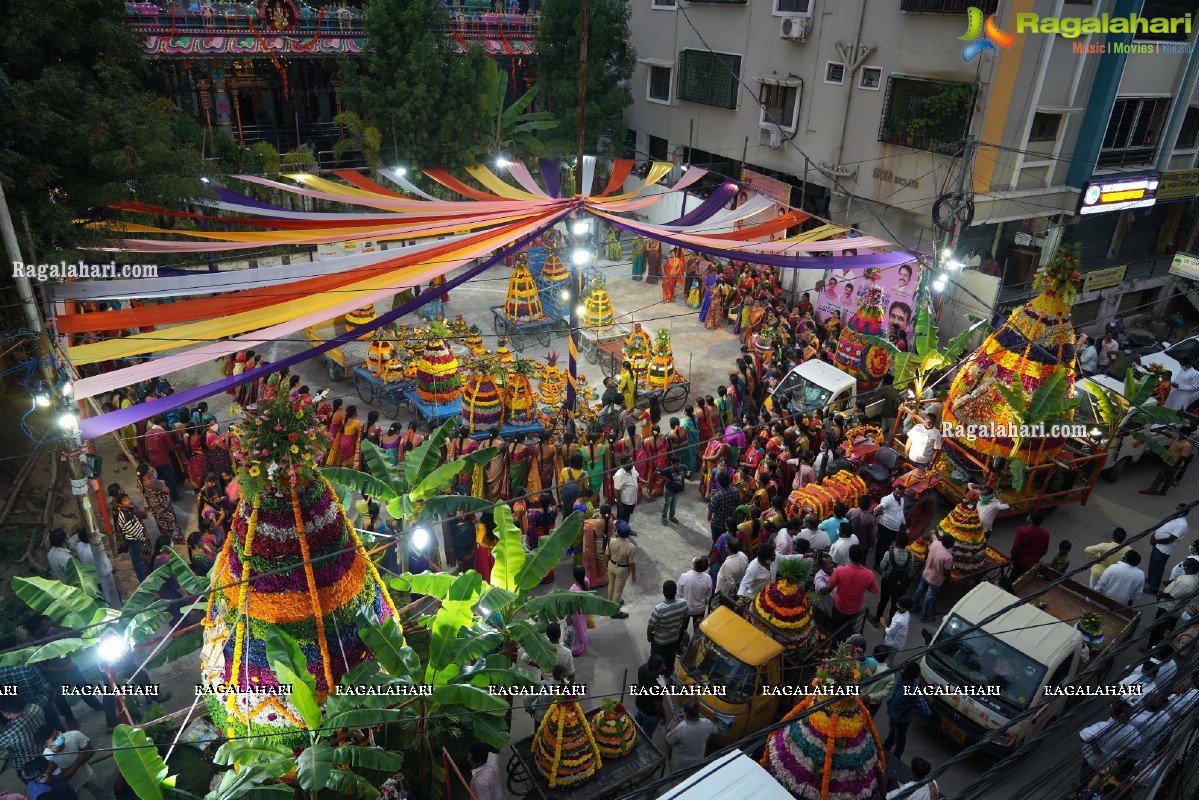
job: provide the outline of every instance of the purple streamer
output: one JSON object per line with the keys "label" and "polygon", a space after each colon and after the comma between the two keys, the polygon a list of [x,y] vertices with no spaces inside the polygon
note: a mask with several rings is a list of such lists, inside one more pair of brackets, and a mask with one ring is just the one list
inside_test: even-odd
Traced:
{"label": "purple streamer", "polygon": [[137,422],[182,406],[190,406],[201,399],[215,395],[325,353],[376,330],[414,311],[432,299],[439,297],[500,262],[510,253],[517,251],[551,228],[568,213],[561,212],[533,231],[498,251],[479,265],[439,286],[423,290],[418,297],[364,325],[359,326],[324,343],[271,364],[205,385],[123,409],[84,419],[80,423],[82,440],[91,440]]}
{"label": "purple streamer", "polygon": [[247,206],[270,211],[288,211],[290,210],[280,206],[259,201],[251,197],[237,193],[219,186],[212,186],[212,190],[219,200],[223,202],[238,205]]}
{"label": "purple streamer", "polygon": [[540,158],[539,163],[541,174],[543,184],[551,198],[561,198],[560,162],[560,159],[554,159]]}
{"label": "purple streamer", "polygon": [[719,248],[696,243],[653,231],[645,231],[640,227],[606,216],[601,218],[605,223],[678,247],[743,262],[795,269],[844,269],[887,268],[919,260],[919,254],[911,251],[900,251],[854,256],[814,257],[807,255],[783,255],[775,253],[754,253],[731,248]]}
{"label": "purple streamer", "polygon": [[670,226],[686,226],[695,225],[706,221],[720,211],[731,201],[738,191],[738,187],[730,182],[725,182],[711,192],[709,197],[694,209],[675,220],[664,224]]}

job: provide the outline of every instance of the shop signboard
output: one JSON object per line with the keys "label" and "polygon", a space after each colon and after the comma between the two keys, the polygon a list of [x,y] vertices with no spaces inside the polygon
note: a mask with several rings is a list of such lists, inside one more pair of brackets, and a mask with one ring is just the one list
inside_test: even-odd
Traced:
{"label": "shop signboard", "polygon": [[870,286],[877,285],[883,292],[884,330],[888,330],[893,322],[908,333],[908,342],[914,342],[914,330],[917,290],[920,284],[922,267],[916,262],[881,269],[855,270],[826,270],[813,299],[819,322],[826,322],[837,310],[844,325],[858,312]]}
{"label": "shop signboard", "polygon": [[1199,168],[1190,170],[1170,171],[1162,173],[1156,196],[1157,201],[1186,200],[1199,197]]}
{"label": "shop signboard", "polygon": [[1159,187],[1160,174],[1127,178],[1119,178],[1086,182],[1083,187],[1078,214],[1085,215],[1152,206],[1156,203],[1156,194]]}
{"label": "shop signboard", "polygon": [[1120,266],[1096,270],[1086,273],[1083,280],[1083,291],[1086,292],[1114,287],[1123,283],[1128,265],[1120,265]]}
{"label": "shop signboard", "polygon": [[1199,280],[1199,256],[1178,252],[1174,257],[1168,273],[1174,275],[1191,280]]}

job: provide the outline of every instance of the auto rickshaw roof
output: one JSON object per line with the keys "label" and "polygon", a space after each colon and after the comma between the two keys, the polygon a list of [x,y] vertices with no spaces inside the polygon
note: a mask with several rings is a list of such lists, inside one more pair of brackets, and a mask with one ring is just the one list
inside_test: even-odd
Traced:
{"label": "auto rickshaw roof", "polygon": [[784,648],[778,642],[726,607],[718,607],[701,622],[700,631],[727,652],[744,663],[754,666],[765,664],[781,655]]}

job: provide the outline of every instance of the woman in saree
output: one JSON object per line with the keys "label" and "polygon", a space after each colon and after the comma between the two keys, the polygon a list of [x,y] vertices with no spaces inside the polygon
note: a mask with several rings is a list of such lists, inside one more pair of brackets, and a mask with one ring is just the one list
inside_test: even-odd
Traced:
{"label": "woman in saree", "polygon": [[[223,546],[227,531],[226,522],[229,518],[224,508],[223,497],[218,485],[209,485],[201,492],[198,503],[199,518],[207,520],[211,523],[218,550]],[[217,476],[211,476],[214,480]]]}
{"label": "woman in saree", "polygon": [[[533,453],[532,448],[522,440],[509,443],[507,458],[509,466],[509,493],[511,497],[518,498],[525,495],[528,490],[528,481]],[[514,517],[516,503],[514,503]]]}
{"label": "woman in saree", "polygon": [[207,431],[205,435],[205,443],[207,454],[208,471],[218,476],[226,472],[232,472],[232,458],[228,438],[220,434],[218,425],[214,420],[208,424]]}
{"label": "woman in saree", "polygon": [[651,437],[653,428],[660,425],[661,419],[660,405],[657,396],[650,396],[648,407],[642,411],[638,418],[641,423],[641,435],[643,439]]}
{"label": "woman in saree", "polygon": [[[264,385],[265,378],[260,376],[254,380],[249,382],[245,386],[246,392],[242,403],[243,407],[249,405],[256,404],[261,396]],[[261,369],[264,365],[264,357],[260,355],[255,357],[253,364],[247,362],[247,371]]]}
{"label": "woman in saree", "polygon": [[597,513],[591,518],[583,522],[583,558],[582,563],[591,589],[607,585],[608,545],[615,534],[616,516],[611,505],[606,503],[601,505]]}
{"label": "woman in saree", "polygon": [[216,554],[216,543],[211,524],[207,520],[200,519],[200,529],[189,534],[187,538],[187,548],[189,565],[194,574],[203,577],[208,575],[214,565]]}
{"label": "woman in saree", "polygon": [[489,502],[494,503],[507,500],[509,496],[509,479],[508,450],[507,443],[500,438],[500,433],[498,428],[493,427],[488,430],[488,437],[480,447],[486,448],[490,447],[498,449],[496,455],[480,468],[482,472],[482,497]]}
{"label": "woman in saree", "polygon": [[393,467],[398,466],[399,460],[399,454],[402,435],[402,426],[398,423],[392,423],[389,427],[388,431],[380,437],[379,446],[383,453],[385,460]]}
{"label": "woman in saree", "polygon": [[530,502],[537,502],[543,492],[548,493],[552,491],[555,473],[555,461],[557,448],[550,440],[550,434],[547,430],[538,433],[538,442],[532,446],[532,453],[530,466],[528,492]]}
{"label": "woman in saree", "polygon": [[278,395],[280,384],[285,381],[288,370],[286,367],[283,371],[273,373],[267,377],[264,382],[260,399],[265,402],[276,399]]}
{"label": "woman in saree", "polygon": [[681,452],[677,453],[688,471],[688,477],[696,472],[698,465],[697,461],[700,433],[694,407],[689,404],[684,409],[684,417],[681,421],[680,427],[685,431],[687,438],[687,445]]}
{"label": "woman in saree", "polygon": [[589,475],[584,467],[584,459],[582,453],[574,453],[565,467],[559,472],[558,477],[559,506],[568,514],[581,494],[582,484],[590,485]]}
{"label": "woman in saree", "polygon": [[[574,633],[573,640],[573,645],[570,649],[573,657],[582,656],[587,651],[587,614],[580,611],[569,615],[564,622],[570,624]],[[576,565],[573,571],[573,583],[568,591],[575,592],[588,592],[591,587],[586,576],[585,568],[581,565]]]}
{"label": "woman in saree", "polygon": [[346,408],[345,421],[338,440],[338,462],[335,466],[342,466],[357,470],[360,466],[360,443],[363,430],[361,421],[357,417],[358,410],[355,405],[351,405]]}
{"label": "woman in saree", "polygon": [[549,492],[544,491],[537,504],[527,509],[524,530],[526,542],[530,549],[536,549],[541,538],[549,534],[554,528],[558,513]]}
{"label": "woman in saree", "polygon": [[341,466],[339,440],[346,421],[346,411],[340,408],[340,399],[333,400],[333,412],[329,419],[328,428],[331,435],[330,449],[325,461],[325,467]]}
{"label": "woman in saree", "polygon": [[401,442],[401,449],[404,452],[419,446],[425,441],[425,437],[417,432],[417,423],[410,420]]}
{"label": "woman in saree", "polygon": [[662,243],[655,239],[649,239],[646,246],[647,250],[647,262],[648,270],[646,276],[645,282],[652,285],[657,284],[662,276]]}
{"label": "woman in saree", "polygon": [[[233,376],[238,376],[252,369],[257,357],[253,350],[249,350],[244,353],[244,359],[239,355],[241,359],[240,365],[235,361]],[[246,404],[247,388],[248,384],[244,383],[239,386],[227,392],[235,397],[237,403],[244,406]]]}
{"label": "woman in saree", "polygon": [[710,438],[704,446],[701,459],[699,491],[702,498],[706,500],[710,499],[715,479],[717,465],[722,463],[727,465],[729,450],[728,444],[719,438]]}
{"label": "woman in saree", "polygon": [[[234,358],[230,377],[235,378],[241,375],[245,370],[247,359],[253,356],[253,351],[238,352]],[[226,393],[236,398],[239,397],[240,387],[228,389]]]}
{"label": "woman in saree", "polygon": [[743,344],[749,344],[753,336],[762,330],[766,319],[767,312],[760,302],[754,302],[751,306],[748,302],[743,308],[743,322],[741,336]]}
{"label": "woman in saree", "polygon": [[748,448],[742,457],[741,463],[747,466],[756,473],[758,467],[766,457],[765,441],[759,435],[754,437],[749,443]]}
{"label": "woman in saree", "polygon": [[684,261],[679,249],[675,248],[671,256],[662,266],[662,272],[663,278],[661,287],[663,303],[673,302],[677,287],[684,270]]}
{"label": "woman in saree", "polygon": [[557,446],[555,458],[555,475],[560,474],[563,469],[569,466],[573,462],[573,457],[581,452],[581,448],[579,444],[576,440],[576,435],[574,431],[568,430],[564,435],[561,443]]}
{"label": "woman in saree", "polygon": [[185,437],[188,459],[187,471],[188,479],[194,491],[199,492],[203,485],[204,477],[208,471],[208,463],[206,442],[207,434],[207,428],[196,423],[191,423]]}
{"label": "woman in saree", "polygon": [[632,269],[631,274],[634,281],[641,281],[646,270],[647,246],[648,243],[645,237],[638,235],[633,238],[632,243]]}
{"label": "woman in saree", "polygon": [[495,561],[493,550],[499,539],[494,534],[495,523],[492,511],[487,510],[481,513],[481,520],[476,526],[476,545],[474,565],[474,570],[479,573],[484,582],[489,582]]}
{"label": "woman in saree", "polygon": [[701,308],[703,292],[702,289],[702,279],[697,275],[691,275],[686,278],[687,291],[686,294],[686,303],[690,308],[697,309]]}
{"label": "woman in saree", "polygon": [[729,556],[741,550],[740,542],[737,536],[737,524],[730,518],[726,524],[726,529],[714,542],[709,555],[709,574],[713,582],[714,586],[720,569]]}
{"label": "woman in saree", "polygon": [[174,509],[171,502],[169,489],[166,483],[158,478],[157,472],[148,462],[141,462],[136,469],[139,488],[145,501],[145,507],[155,519],[160,535],[170,537],[173,541],[182,539]]}
{"label": "woman in saree", "polygon": [[695,405],[695,419],[699,432],[699,440],[701,447],[714,438],[714,427],[712,421],[712,417],[708,411],[706,399],[701,396],[696,398]]}
{"label": "woman in saree", "polygon": [[724,317],[724,311],[720,279],[718,274],[712,273],[705,278],[705,290],[700,308],[699,318],[707,329],[716,330],[720,328]]}
{"label": "woman in saree", "polygon": [[609,228],[605,236],[605,254],[607,259],[611,261],[620,261],[623,257],[623,251],[619,236],[615,228]]}
{"label": "woman in saree", "polygon": [[755,506],[749,510],[749,518],[737,525],[737,535],[743,550],[747,553],[757,553],[762,529],[762,523],[761,519],[762,513],[761,509]]}
{"label": "woman in saree", "polygon": [[366,422],[363,427],[363,439],[377,446],[379,445],[380,438],[382,435],[382,428],[377,424],[380,416],[380,412],[372,409],[368,414]]}
{"label": "woman in saree", "polygon": [[[479,443],[471,438],[469,434],[469,429],[464,426],[459,428],[455,436],[446,443],[446,461],[453,461],[475,451],[479,447]],[[470,494],[473,478],[471,471],[464,469],[459,475],[457,481],[457,493],[465,495]]]}
{"label": "woman in saree", "polygon": [[334,412],[341,407],[343,401],[339,397],[331,401],[326,398],[317,403],[316,412],[320,424],[327,430]]}
{"label": "woman in saree", "polygon": [[604,480],[608,467],[608,448],[601,435],[597,433],[590,436],[589,441],[582,449],[583,463],[589,477],[589,484],[592,491],[598,495],[603,489]]}
{"label": "woman in saree", "polygon": [[640,476],[641,491],[644,498],[653,499],[663,496],[665,479],[661,473],[669,467],[669,450],[665,436],[661,434],[660,429],[655,425],[651,430],[651,435],[642,442],[636,462],[636,468]]}

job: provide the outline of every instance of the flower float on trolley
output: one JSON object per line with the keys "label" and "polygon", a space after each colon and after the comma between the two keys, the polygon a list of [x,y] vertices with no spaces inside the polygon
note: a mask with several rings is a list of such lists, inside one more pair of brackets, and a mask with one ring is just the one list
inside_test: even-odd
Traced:
{"label": "flower float on trolley", "polygon": [[877,387],[890,366],[889,355],[882,338],[885,332],[883,325],[884,309],[884,298],[882,288],[872,282],[864,296],[858,299],[858,308],[841,332],[835,357],[835,365],[857,379],[860,390],[869,390]]}
{"label": "flower float on trolley", "polygon": [[449,405],[459,398],[462,378],[457,360],[444,340],[449,337],[449,330],[441,322],[432,322],[429,328],[430,339],[426,342],[423,354],[416,363],[416,379],[418,393],[422,401],[434,405]]}
{"label": "flower float on trolley", "polygon": [[212,571],[214,586],[225,587],[210,594],[205,616],[201,670],[205,684],[234,689],[211,695],[207,703],[213,720],[226,736],[269,735],[290,743],[307,743],[301,716],[286,695],[270,693],[279,683],[266,660],[265,640],[269,629],[278,628],[298,641],[322,701],[344,673],[373,656],[358,634],[364,624],[376,625],[397,613],[372,562],[356,552],[361,543],[327,481],[317,471],[331,438],[318,421],[312,400],[282,397],[246,408],[235,458],[241,494],[229,535]]}
{"label": "flower float on trolley", "polygon": [[500,390],[493,376],[498,366],[493,360],[483,359],[476,363],[472,374],[462,389],[460,414],[464,425],[472,432],[502,427],[504,416],[504,406]]}
{"label": "flower float on trolley", "polygon": [[868,488],[862,478],[848,471],[841,471],[833,475],[826,477],[822,485],[809,484],[790,493],[785,510],[789,518],[802,518],[809,514],[814,514],[823,519],[831,516],[833,508],[837,502],[845,503],[848,508],[854,508],[862,496],[866,495]]}
{"label": "flower float on trolley", "polygon": [[939,527],[942,532],[950,534],[955,540],[953,552],[953,569],[965,572],[979,571],[986,565],[986,535],[977,510],[979,494],[971,490],[963,499],[940,523]]}
{"label": "flower float on trolley", "polygon": [[580,705],[572,697],[552,704],[534,736],[532,744],[532,756],[537,770],[548,782],[550,788],[571,786],[588,780],[602,767],[602,759],[592,729]]}
{"label": "flower float on trolley", "polygon": [[623,705],[608,697],[603,701],[601,710],[592,717],[591,725],[596,743],[601,757],[610,759],[625,756],[632,752],[636,744],[637,730],[633,720]]}
{"label": "flower float on trolley", "polygon": [[809,643],[816,634],[812,611],[804,588],[814,575],[815,563],[807,559],[788,559],[778,563],[777,580],[769,584],[760,591],[751,605],[749,621],[759,628],[766,628],[773,638],[788,649],[799,648]]}
{"label": "flower float on trolley", "polygon": [[793,796],[802,800],[864,800],[881,796],[884,785],[885,758],[879,737],[869,713],[859,697],[847,693],[861,678],[857,661],[850,656],[848,645],[841,644],[829,659],[823,661],[812,682],[814,692],[802,699],[784,719],[788,724],[770,735],[761,763]]}
{"label": "flower float on trolley", "polygon": [[664,389],[677,381],[683,381],[682,377],[677,374],[674,361],[670,333],[665,329],[660,329],[655,333],[654,354],[650,362],[647,382],[650,389]]}

